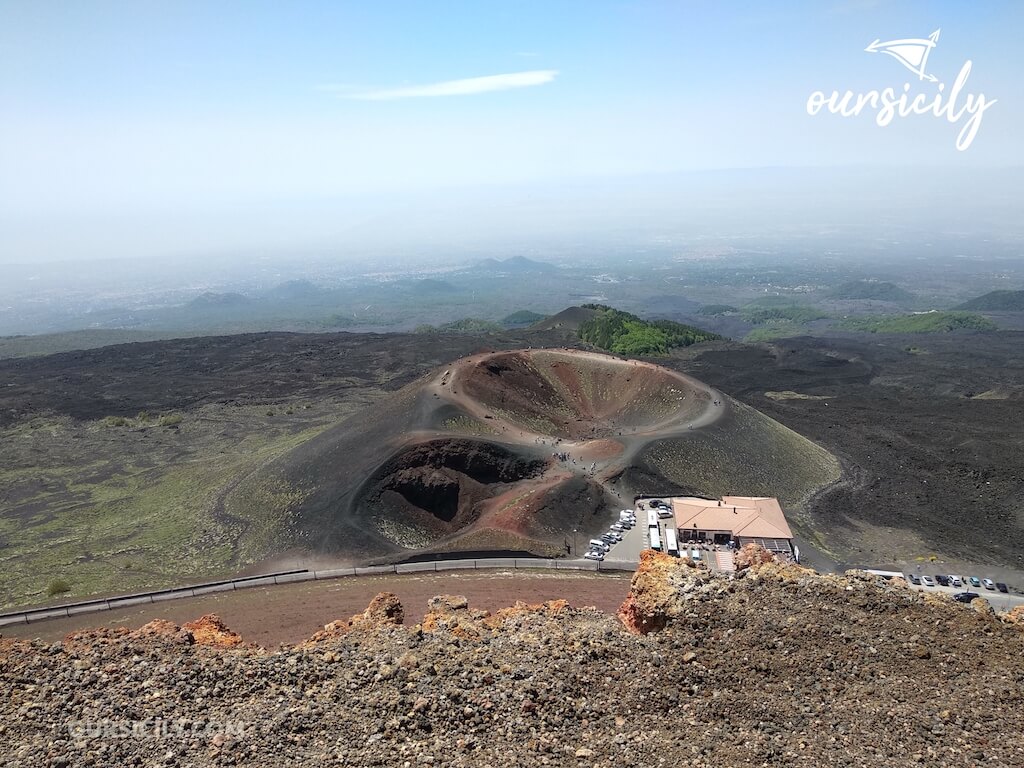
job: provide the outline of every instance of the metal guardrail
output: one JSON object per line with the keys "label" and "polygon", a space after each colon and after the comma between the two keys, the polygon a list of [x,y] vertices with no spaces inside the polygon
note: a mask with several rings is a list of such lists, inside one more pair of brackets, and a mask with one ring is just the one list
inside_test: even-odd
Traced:
{"label": "metal guardrail", "polygon": [[442,560],[385,565],[328,569],[316,571],[296,570],[202,583],[186,587],[172,588],[5,613],[0,613],[0,627],[32,624],[41,621],[198,596],[253,587],[358,576],[504,568],[591,571],[634,571],[637,566],[636,562],[544,559],[536,558],[482,558],[484,559]]}

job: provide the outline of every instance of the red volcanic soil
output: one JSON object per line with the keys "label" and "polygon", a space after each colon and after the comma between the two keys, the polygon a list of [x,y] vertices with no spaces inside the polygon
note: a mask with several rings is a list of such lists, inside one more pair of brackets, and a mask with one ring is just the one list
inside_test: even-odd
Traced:
{"label": "red volcanic soil", "polygon": [[22,627],[4,627],[3,637],[36,638],[55,643],[73,631],[103,626],[137,628],[155,619],[165,619],[180,625],[206,614],[215,614],[242,639],[265,647],[301,643],[333,620],[346,618],[362,611],[376,594],[385,590],[396,594],[404,607],[406,625],[421,621],[431,596],[448,593],[466,596],[472,608],[494,611],[520,601],[533,604],[565,597],[574,607],[593,606],[612,616],[628,594],[632,573],[583,574],[493,570],[470,573],[451,572],[345,578],[324,582],[302,583],[244,590],[49,621]]}
{"label": "red volcanic soil", "polygon": [[531,350],[491,354],[458,362],[450,387],[455,394],[463,393],[462,401],[471,400],[522,430],[553,437],[574,440],[616,436],[626,432],[655,429],[701,414],[711,398],[705,387],[666,369],[645,363],[623,360],[611,356],[573,351]]}

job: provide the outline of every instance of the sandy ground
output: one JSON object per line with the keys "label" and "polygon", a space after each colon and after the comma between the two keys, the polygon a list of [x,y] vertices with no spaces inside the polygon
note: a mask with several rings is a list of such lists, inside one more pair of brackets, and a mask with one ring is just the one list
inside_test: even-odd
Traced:
{"label": "sandy ground", "polygon": [[282,643],[293,644],[306,639],[328,622],[362,612],[375,595],[386,590],[398,595],[406,611],[406,624],[416,624],[423,616],[429,598],[439,594],[466,595],[471,606],[492,611],[522,601],[532,604],[563,597],[576,607],[591,606],[613,614],[626,597],[632,573],[585,574],[581,573],[554,574],[538,572],[496,570],[484,572],[392,575],[376,577],[367,576],[251,589],[47,621],[21,627],[4,627],[4,637],[39,638],[49,642],[58,641],[74,630],[97,627],[137,627],[159,617],[180,624],[214,612],[246,640],[270,648]]}

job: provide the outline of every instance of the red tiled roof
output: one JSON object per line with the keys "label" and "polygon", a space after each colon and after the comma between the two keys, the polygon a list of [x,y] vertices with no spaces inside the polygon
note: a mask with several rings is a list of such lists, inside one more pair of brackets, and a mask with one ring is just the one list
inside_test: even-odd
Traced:
{"label": "red tiled roof", "polygon": [[792,533],[777,499],[773,497],[753,497],[725,496],[719,500],[694,497],[680,497],[671,499],[677,528],[683,530],[728,531],[737,536],[764,538],[792,539]]}

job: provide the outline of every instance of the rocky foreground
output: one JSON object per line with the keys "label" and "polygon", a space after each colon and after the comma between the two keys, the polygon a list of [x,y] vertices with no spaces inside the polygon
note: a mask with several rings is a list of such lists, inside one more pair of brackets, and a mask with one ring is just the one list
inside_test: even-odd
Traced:
{"label": "rocky foreground", "polygon": [[820,575],[753,554],[735,578],[716,577],[690,563],[646,552],[618,618],[559,601],[486,614],[451,596],[435,597],[421,625],[404,627],[402,607],[393,595],[378,595],[364,614],[331,623],[301,646],[272,651],[249,645],[211,616],[183,627],[156,621],[140,629],[79,632],[54,645],[0,639],[0,765],[37,766],[251,765],[258,766],[536,766],[760,766],[764,765],[849,766],[1024,766],[1024,616],[998,617],[981,600],[968,607],[853,571],[842,577]]}

